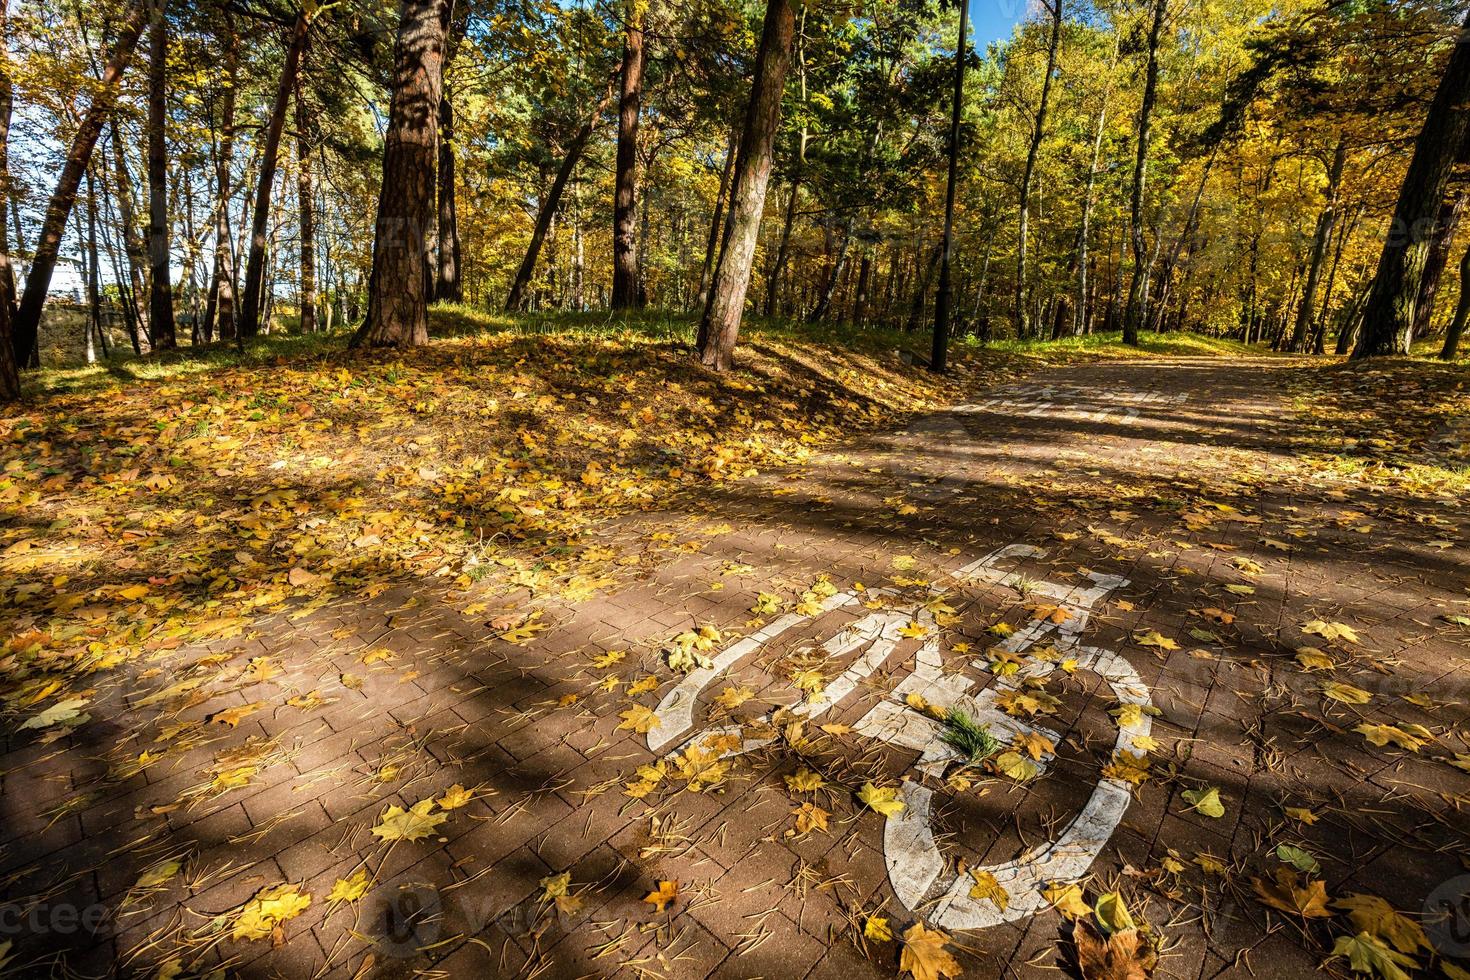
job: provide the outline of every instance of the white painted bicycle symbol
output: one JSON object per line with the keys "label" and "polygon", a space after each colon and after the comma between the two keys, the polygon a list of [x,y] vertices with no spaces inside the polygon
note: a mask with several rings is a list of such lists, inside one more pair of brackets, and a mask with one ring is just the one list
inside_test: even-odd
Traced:
{"label": "white painted bicycle symbol", "polygon": [[[1011,896],[1006,909],[969,895],[972,879],[960,876],[938,847],[931,824],[933,791],[914,778],[905,778],[900,789],[904,810],[886,820],[883,851],[891,885],[904,905],[943,929],[977,929],[1023,918],[1049,907],[1043,891],[1050,884],[1070,884],[1084,877],[1125,814],[1132,795],[1126,781],[1102,777],[1085,806],[1056,837],[1009,862],[985,867]],[[913,768],[920,774],[939,777],[960,754],[940,739],[941,723],[907,705],[911,693],[939,709],[962,709],[1004,741],[1032,731],[1056,744],[1061,736],[1006,715],[996,708],[997,696],[1029,679],[1045,677],[1057,668],[1056,661],[1033,661],[1014,676],[997,678],[994,686],[971,693],[977,682],[961,673],[943,673],[934,614],[921,603],[876,611],[846,626],[820,647],[832,660],[862,650],[856,661],[826,687],[822,700],[789,709],[794,717],[815,719],[840,703],[885,663],[902,641],[900,631],[912,620],[930,628],[907,677],[855,724],[860,734],[921,753]],[[1130,664],[1111,651],[1082,645],[1079,640],[1097,601],[1128,582],[1117,576],[1088,572],[1090,585],[1073,587],[1027,579],[1026,589],[1069,613],[1065,621],[1036,620],[1007,638],[998,648],[1019,653],[1045,638],[1083,670],[1102,676],[1120,703],[1151,707],[1150,691]],[[712,682],[783,634],[832,610],[862,605],[854,593],[838,593],[825,600],[817,617],[787,613],[719,653],[709,667],[694,670],[663,698],[656,711],[659,722],[648,734],[649,748],[660,753],[678,741],[674,751],[720,736],[737,745],[723,757],[741,755],[772,743],[774,735],[747,735],[740,724],[708,728],[689,738],[699,697]],[[1043,556],[1042,549],[1014,543],[958,570],[956,580],[1011,586],[1023,577],[996,567],[1008,558]],[[1141,753],[1133,741],[1149,736],[1150,714],[1142,710],[1136,719],[1121,725],[1114,750]],[[869,590],[867,598],[895,595],[893,590]],[[1054,756],[1045,752],[1040,762],[1040,775]]]}

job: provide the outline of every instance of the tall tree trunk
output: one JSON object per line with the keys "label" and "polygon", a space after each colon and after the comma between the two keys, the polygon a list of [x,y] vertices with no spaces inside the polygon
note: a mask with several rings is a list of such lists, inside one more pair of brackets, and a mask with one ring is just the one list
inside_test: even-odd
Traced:
{"label": "tall tree trunk", "polygon": [[[13,113],[13,83],[8,68],[8,59],[0,57],[0,254],[5,256],[4,268],[0,272],[0,305],[6,309],[5,335],[0,338],[0,346],[11,348],[9,329],[16,310],[16,284],[13,267],[10,262],[9,216],[12,211],[11,198],[14,189],[8,166],[8,140]],[[0,50],[8,50],[8,0],[0,0]],[[17,236],[17,249],[21,245]]]}
{"label": "tall tree trunk", "polygon": [[239,337],[246,338],[256,336],[261,328],[262,295],[265,275],[265,255],[272,194],[276,171],[279,146],[303,51],[308,42],[310,21],[304,9],[297,16],[290,34],[285,60],[262,143],[249,248],[237,330]]}
{"label": "tall tree trunk", "polygon": [[518,269],[504,308],[511,312],[524,310],[530,298],[528,291],[540,253],[567,185],[599,120],[611,100],[613,88],[609,87],[600,101],[584,120],[572,139],[549,189],[539,203],[536,220],[526,253]]}
{"label": "tall tree trunk", "polygon": [[88,312],[88,351],[92,350],[92,339],[94,335],[100,343],[101,353],[105,359],[108,355],[108,345],[104,334],[101,316],[101,297],[95,185],[93,168],[89,166],[86,171],[87,196],[86,229],[87,276],[86,293]]}
{"label": "tall tree trunk", "polygon": [[232,17],[227,6],[223,13],[224,32],[225,82],[221,97],[220,142],[217,164],[218,209],[216,215],[216,281],[215,292],[217,330],[220,340],[231,341],[236,338],[237,328],[235,310],[235,261],[234,238],[231,226],[232,171],[234,147],[234,122],[238,81],[238,64],[239,44]]}
{"label": "tall tree trunk", "polygon": [[728,224],[707,307],[700,326],[699,355],[705,367],[723,372],[732,366],[772,163],[774,139],[779,122],[782,94],[791,59],[795,22],[792,0],[768,0],[754,72],[751,95],[739,148]]}
{"label": "tall tree trunk", "polygon": [[860,327],[864,324],[872,275],[872,253],[865,245],[860,262],[858,278],[854,293],[853,302],[848,318],[849,322]]}
{"label": "tall tree trunk", "polygon": [[724,164],[706,243],[706,249],[693,304],[701,310],[707,301],[709,282],[713,270],[725,215],[726,202],[733,173],[737,149],[738,132],[732,126],[728,139]]}
{"label": "tall tree trunk", "polygon": [[1328,183],[1325,193],[1325,203],[1317,221],[1307,279],[1289,347],[1291,352],[1302,352],[1307,344],[1316,312],[1316,293],[1337,216],[1337,199],[1346,157],[1346,140],[1339,138],[1328,172]]}
{"label": "tall tree trunk", "polygon": [[1379,261],[1365,310],[1362,330],[1354,358],[1408,353],[1418,295],[1432,235],[1430,226],[1438,213],[1453,166],[1470,130],[1470,36],[1470,13],[1466,16],[1418,138],[1414,153],[1402,183],[1393,218]]}
{"label": "tall tree trunk", "polygon": [[1049,41],[1046,69],[1041,96],[1030,137],[1020,192],[1015,314],[1017,337],[1026,337],[1029,333],[1029,311],[1026,300],[1027,280],[1027,249],[1031,187],[1040,147],[1044,136],[1044,128],[1052,79],[1054,73],[1063,16],[1063,0],[1053,0],[1049,3],[1042,0],[1052,18],[1052,28]]}
{"label": "tall tree trunk", "polygon": [[316,245],[311,146],[308,134],[308,123],[299,73],[295,94],[298,163],[297,190],[299,221],[299,280],[300,329],[303,334],[316,332],[317,283],[316,278]]}
{"label": "tall tree trunk", "polygon": [[1113,54],[1108,66],[1108,83],[1104,89],[1094,128],[1093,148],[1085,183],[1076,251],[1077,292],[1072,333],[1079,336],[1090,331],[1091,309],[1089,303],[1089,258],[1091,217],[1095,201],[1095,190],[1112,87],[1112,71],[1120,54],[1121,34],[1115,31]]}
{"label": "tall tree trunk", "polygon": [[1130,197],[1130,241],[1134,267],[1129,289],[1124,321],[1123,342],[1136,346],[1139,342],[1139,330],[1145,317],[1144,303],[1148,269],[1144,254],[1146,245],[1142,217],[1153,109],[1157,94],[1158,62],[1157,52],[1168,0],[1154,0],[1154,8],[1148,43],[1145,86],[1138,120],[1136,157]]}
{"label": "tall tree trunk", "polygon": [[124,249],[128,262],[130,302],[134,314],[133,318],[138,327],[142,353],[149,353],[152,345],[148,338],[148,313],[144,303],[147,265],[146,244],[139,234],[132,194],[133,179],[128,168],[119,125],[115,116],[110,123],[110,140],[113,152],[114,178],[118,192],[118,217],[122,228]]}
{"label": "tall tree trunk", "polygon": [[103,126],[115,103],[121,79],[132,56],[147,16],[147,6],[141,4],[131,10],[118,35],[111,58],[103,72],[94,98],[75,135],[56,185],[50,199],[13,326],[13,345],[16,364],[29,363],[35,354],[41,314],[49,288],[65,226],[75,202],[80,182]]}
{"label": "tall tree trunk", "polygon": [[1345,226],[1339,221],[1339,231],[1320,309],[1316,316],[1312,349],[1312,354],[1319,355],[1325,353],[1325,341],[1339,268],[1346,242],[1352,237],[1362,213],[1363,205],[1359,204],[1354,210],[1352,218]]}
{"label": "tall tree trunk", "polygon": [[447,95],[441,99],[439,114],[439,138],[437,191],[438,195],[438,218],[437,222],[438,248],[438,276],[435,297],[438,301],[458,303],[463,301],[464,294],[461,273],[461,241],[458,229],[455,181],[454,112],[451,101]]}
{"label": "tall tree trunk", "polygon": [[637,146],[644,61],[644,42],[642,4],[630,3],[622,64],[617,147],[616,151],[613,244],[614,260],[611,305],[615,311],[639,306],[638,273],[638,245],[635,228],[637,220]]}
{"label": "tall tree trunk", "polygon": [[1460,283],[1460,292],[1454,318],[1446,333],[1445,341],[1439,356],[1442,361],[1453,361],[1458,355],[1459,344],[1464,332],[1467,320],[1470,320],[1470,247],[1467,247],[1460,261],[1459,267]]}
{"label": "tall tree trunk", "polygon": [[[15,348],[12,333],[12,321],[15,311],[15,289],[6,226],[7,211],[12,187],[8,165],[8,142],[13,106],[13,85],[8,68],[8,57],[0,58],[0,401],[14,401],[20,397],[20,382]],[[8,51],[8,2],[0,1],[0,45]]]}
{"label": "tall tree trunk", "polygon": [[155,349],[166,350],[177,348],[170,277],[170,227],[168,203],[168,160],[166,140],[167,94],[167,39],[166,0],[152,0],[149,34],[149,66],[147,162],[149,193],[149,227],[148,244],[150,267],[150,288],[149,317],[151,338]]}
{"label": "tall tree trunk", "polygon": [[855,217],[850,213],[843,227],[837,253],[833,260],[817,302],[808,316],[808,322],[815,323],[825,320],[830,312],[838,284],[846,268]]}
{"label": "tall tree trunk", "polygon": [[428,343],[428,283],[423,271],[430,244],[427,233],[434,216],[438,109],[442,96],[442,67],[453,0],[406,0],[402,8],[394,55],[394,83],[385,140],[383,175],[376,220],[368,315],[354,337],[353,346],[416,346]]}
{"label": "tall tree trunk", "polygon": [[1415,307],[1411,338],[1418,339],[1430,333],[1435,301],[1443,273],[1447,265],[1451,244],[1465,208],[1468,193],[1460,190],[1442,203],[1421,280]]}
{"label": "tall tree trunk", "polygon": [[[951,271],[955,198],[958,179],[959,145],[963,104],[964,76],[968,50],[968,0],[958,0],[959,18],[955,59],[951,125],[949,134],[947,180],[938,290],[936,297],[935,322],[931,340],[930,370],[936,373],[946,372],[952,296]],[[1055,0],[1055,19],[1048,63],[1047,79],[1044,84],[1043,105],[1038,114],[1038,134],[1041,128],[1046,98],[1045,89],[1049,88],[1062,12],[1062,0]]]}

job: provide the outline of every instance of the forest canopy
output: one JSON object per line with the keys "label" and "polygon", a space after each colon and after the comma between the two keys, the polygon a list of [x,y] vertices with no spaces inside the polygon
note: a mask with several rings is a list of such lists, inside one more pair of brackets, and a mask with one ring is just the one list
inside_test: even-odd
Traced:
{"label": "forest canopy", "polygon": [[[929,333],[939,304],[950,335],[977,340],[1187,329],[1295,351],[1390,352],[1459,328],[1451,252],[1466,193],[1455,167],[1465,111],[1448,90],[1467,83],[1451,59],[1461,28],[1454,2],[1379,0],[1239,3],[1210,0],[1046,0],[984,51],[959,41],[959,10],[934,0],[661,3],[452,2],[284,4],[271,0],[108,0],[87,4],[10,3],[0,106],[8,155],[1,243],[12,258],[6,302],[19,365],[237,340],[263,332],[355,330],[358,344],[423,343],[431,302],[513,311],[654,309],[696,315],[706,365],[726,367],[744,314]],[[84,307],[84,325],[41,330],[46,297]],[[1380,263],[1401,237],[1412,284]]]}

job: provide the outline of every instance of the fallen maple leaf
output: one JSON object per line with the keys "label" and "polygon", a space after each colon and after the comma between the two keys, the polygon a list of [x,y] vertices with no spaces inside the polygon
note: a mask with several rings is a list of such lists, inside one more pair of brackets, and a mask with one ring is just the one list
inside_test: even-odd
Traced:
{"label": "fallen maple leaf", "polygon": [[1420,924],[1397,911],[1390,903],[1378,896],[1364,893],[1353,893],[1332,903],[1333,907],[1347,912],[1354,927],[1390,944],[1401,953],[1412,954],[1421,948],[1428,951],[1433,948]]}
{"label": "fallen maple leaf", "polygon": [[1320,880],[1301,878],[1289,868],[1279,867],[1275,870],[1273,879],[1251,878],[1252,884],[1258,898],[1265,904],[1281,911],[1307,918],[1329,918],[1333,913],[1326,907],[1329,901],[1324,882]]}
{"label": "fallen maple leaf", "polygon": [[659,718],[652,710],[643,705],[634,704],[631,708],[619,713],[619,717],[625,720],[615,727],[619,729],[630,729],[640,734],[645,734],[659,725]]}
{"label": "fallen maple leaf", "polygon": [[657,889],[644,897],[641,901],[654,905],[657,911],[663,913],[668,904],[677,900],[679,895],[679,886],[677,881],[659,880]]}
{"label": "fallen maple leaf", "polygon": [[366,869],[360,869],[347,879],[337,879],[326,900],[329,904],[348,903],[360,900],[370,887],[372,883],[372,877]]}
{"label": "fallen maple leaf", "polygon": [[917,980],[939,980],[944,977],[959,976],[962,968],[945,946],[951,938],[942,931],[928,929],[920,922],[916,922],[905,931],[900,959],[900,970],[908,972]]}
{"label": "fallen maple leaf", "polygon": [[1403,969],[1416,970],[1419,965],[1415,959],[1390,948],[1368,932],[1360,932],[1354,936],[1338,936],[1330,956],[1335,957],[1343,956],[1347,958],[1350,966],[1356,972],[1375,975],[1384,980],[1409,980],[1409,974]]}
{"label": "fallen maple leaf", "polygon": [[975,881],[969,892],[969,897],[980,900],[989,900],[1001,911],[1005,911],[1009,905],[1010,897],[1004,886],[1000,884],[993,874],[985,870],[972,868],[970,872]]}
{"label": "fallen maple leaf", "polygon": [[470,802],[474,797],[474,791],[465,789],[462,785],[456,783],[447,790],[436,802],[441,809],[447,811],[462,807]]}
{"label": "fallen maple leaf", "polygon": [[1079,972],[1084,980],[1146,980],[1151,976],[1157,960],[1156,953],[1137,928],[1128,928],[1113,933],[1106,938],[1085,919],[1078,919],[1073,926],[1072,937],[1076,952]]}
{"label": "fallen maple leaf", "polygon": [[858,793],[859,800],[868,807],[887,817],[896,815],[905,808],[905,804],[898,799],[898,790],[892,787],[878,788],[871,783],[865,783]]}
{"label": "fallen maple leaf", "polygon": [[396,805],[388,807],[372,830],[373,834],[386,841],[416,841],[432,835],[447,818],[446,813],[431,813],[435,805],[433,798],[419,801],[408,812]]}
{"label": "fallen maple leaf", "polygon": [[298,886],[287,883],[262,889],[236,910],[234,925],[231,932],[231,938],[237,941],[251,941],[273,936],[277,937],[277,946],[282,938],[277,932],[284,923],[304,912],[311,905],[311,896],[301,892]]}

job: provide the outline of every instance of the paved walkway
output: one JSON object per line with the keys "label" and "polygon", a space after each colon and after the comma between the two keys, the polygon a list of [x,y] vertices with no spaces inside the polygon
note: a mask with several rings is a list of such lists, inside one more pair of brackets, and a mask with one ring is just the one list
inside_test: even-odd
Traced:
{"label": "paved walkway", "polygon": [[[874,916],[898,934],[920,918],[947,931],[966,977],[1054,976],[1065,960],[1064,921],[1050,903],[1075,882],[1087,900],[1117,888],[1161,941],[1160,977],[1310,976],[1344,928],[1308,925],[1263,907],[1250,884],[1282,867],[1278,845],[1301,848],[1332,896],[1368,892],[1415,916],[1466,869],[1470,774],[1450,764],[1468,732],[1464,626],[1470,531],[1458,501],[1400,496],[1316,472],[1293,456],[1288,363],[1179,360],[1053,368],[961,407],[823,454],[805,469],[761,474],[606,530],[607,545],[630,558],[625,581],[573,606],[522,592],[449,593],[396,584],[368,600],[263,620],[206,648],[158,648],[122,688],[90,705],[93,721],[54,745],[16,734],[1,757],[0,888],[14,971],[36,976],[57,963],[81,975],[147,975],[172,961],[192,975],[225,964],[234,976],[852,977],[896,975],[898,944],[861,935]],[[935,719],[956,708],[976,716],[1007,743],[1009,776],[958,764]],[[1358,725],[1391,725],[1423,745],[1414,753],[1365,741]],[[906,805],[887,818],[858,800],[868,783]],[[1465,938],[1430,928],[1441,955],[1470,955]],[[1367,693],[1363,704],[1323,696],[1334,681]],[[985,873],[995,876],[1003,901],[970,895]],[[644,897],[676,882],[678,895],[660,911]],[[1217,789],[1223,816],[1186,800]],[[516,631],[530,603],[542,616]]]}

